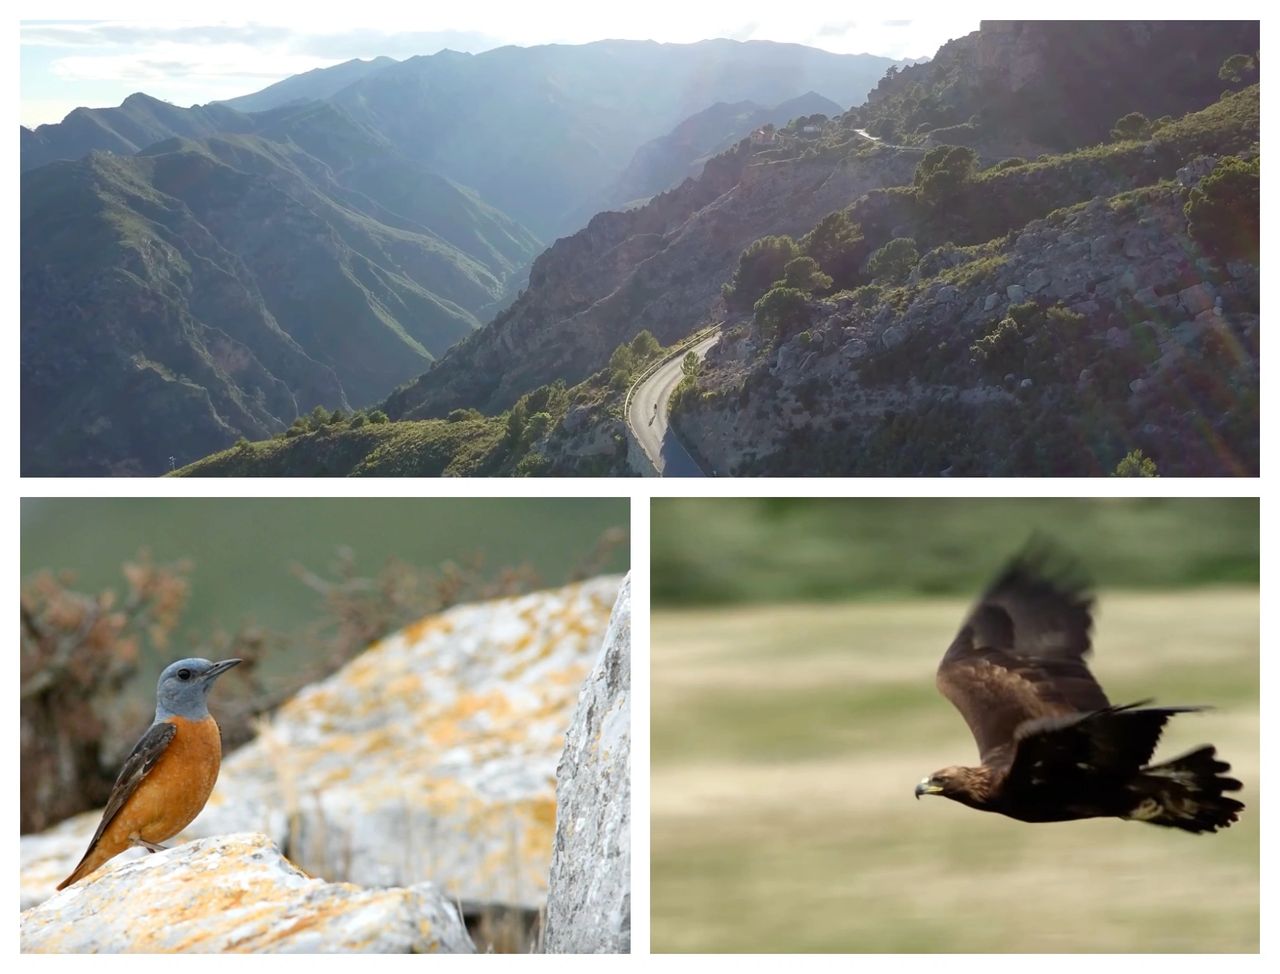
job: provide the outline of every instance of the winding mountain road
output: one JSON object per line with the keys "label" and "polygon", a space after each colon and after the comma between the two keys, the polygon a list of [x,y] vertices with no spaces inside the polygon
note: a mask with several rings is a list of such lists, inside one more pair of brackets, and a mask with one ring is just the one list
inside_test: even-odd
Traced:
{"label": "winding mountain road", "polygon": [[679,441],[668,423],[670,398],[683,376],[682,363],[686,354],[692,350],[700,360],[719,339],[719,330],[666,361],[638,385],[631,398],[626,419],[643,450],[662,477],[700,477],[706,475]]}

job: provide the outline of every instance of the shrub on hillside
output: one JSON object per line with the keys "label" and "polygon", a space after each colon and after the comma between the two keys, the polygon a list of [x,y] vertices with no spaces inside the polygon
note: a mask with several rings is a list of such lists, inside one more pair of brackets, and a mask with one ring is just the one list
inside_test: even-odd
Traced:
{"label": "shrub on hillside", "polygon": [[959,188],[971,178],[975,169],[976,153],[970,147],[942,145],[930,150],[917,166],[913,182],[922,200],[931,205],[936,205],[955,195]]}
{"label": "shrub on hillside", "polygon": [[755,241],[740,255],[739,264],[731,281],[724,285],[722,292],[726,304],[731,310],[744,311],[752,308],[755,304],[783,275],[786,265],[800,254],[798,246],[789,235],[765,237]]}
{"label": "shrub on hillside", "polygon": [[780,341],[805,329],[810,324],[810,316],[805,294],[799,289],[783,286],[773,288],[756,303],[754,309],[755,321],[762,333]]}
{"label": "shrub on hillside", "polygon": [[1184,211],[1188,221],[1188,232],[1209,254],[1222,260],[1242,259],[1257,263],[1259,255],[1260,211],[1260,166],[1257,158],[1247,162],[1236,157],[1226,157],[1219,162],[1213,171],[1191,190]]}
{"label": "shrub on hillside", "polygon": [[1148,138],[1152,133],[1152,124],[1142,113],[1132,112],[1118,119],[1111,131],[1111,138],[1116,141],[1137,140]]}
{"label": "shrub on hillside", "polygon": [[832,278],[821,270],[817,261],[809,256],[795,258],[787,264],[784,270],[783,283],[787,286],[811,293],[828,291],[832,285]]}
{"label": "shrub on hillside", "polygon": [[866,256],[867,247],[861,227],[849,217],[845,211],[839,210],[829,214],[798,242],[801,250],[816,261],[823,271],[832,278],[834,285],[839,288],[851,286],[857,282],[859,269]]}
{"label": "shrub on hillside", "polygon": [[895,238],[877,250],[868,258],[865,271],[868,277],[881,283],[902,284],[919,261],[919,254],[914,238]]}

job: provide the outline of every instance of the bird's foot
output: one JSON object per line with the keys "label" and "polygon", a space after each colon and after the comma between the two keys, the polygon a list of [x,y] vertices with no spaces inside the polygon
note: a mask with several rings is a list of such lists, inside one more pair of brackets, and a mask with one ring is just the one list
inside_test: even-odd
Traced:
{"label": "bird's foot", "polygon": [[167,851],[168,847],[162,845],[157,843],[152,843],[139,837],[132,837],[133,844],[144,848],[150,853],[154,853],[162,851]]}

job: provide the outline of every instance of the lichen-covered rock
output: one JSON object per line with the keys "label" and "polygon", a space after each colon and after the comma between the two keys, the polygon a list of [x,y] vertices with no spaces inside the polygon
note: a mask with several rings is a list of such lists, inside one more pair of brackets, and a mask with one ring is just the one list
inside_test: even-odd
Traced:
{"label": "lichen-covered rock", "polygon": [[628,952],[630,948],[630,578],[623,582],[596,666],[583,687],[557,771],[557,822],[544,936],[544,950],[556,953]]}
{"label": "lichen-covered rock", "polygon": [[[582,681],[595,660],[618,588],[618,578],[606,577],[526,596],[462,606],[425,619],[377,643],[331,677],[304,690],[280,708],[254,741],[227,758],[211,801],[196,822],[172,842],[233,832],[260,831],[273,838],[293,861],[313,875],[371,886],[405,886],[431,880],[459,899],[540,909],[545,896],[555,818],[555,770]],[[22,902],[25,907],[49,897],[79,859],[100,818],[97,812],[75,817],[46,832],[22,838]],[[116,861],[144,854],[131,850]]]}
{"label": "lichen-covered rock", "polygon": [[378,953],[473,952],[471,941],[452,901],[434,884],[423,883],[405,888],[368,889],[310,878],[285,859],[266,835],[238,834],[196,841],[140,859],[114,863],[20,915],[20,935],[22,952],[374,952]]}

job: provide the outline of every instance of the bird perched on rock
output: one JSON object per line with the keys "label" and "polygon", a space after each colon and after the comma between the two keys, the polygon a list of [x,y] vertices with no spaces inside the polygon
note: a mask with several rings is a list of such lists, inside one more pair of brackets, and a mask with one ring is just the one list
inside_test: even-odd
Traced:
{"label": "bird perched on rock", "polygon": [[99,825],[79,865],[56,889],[60,890],[97,870],[103,863],[136,844],[153,852],[165,848],[159,844],[184,829],[201,812],[217,780],[221,757],[221,740],[219,727],[207,708],[207,698],[215,679],[242,661],[236,658],[215,662],[191,657],[169,664],[158,679],[155,720],[131,752],[113,787]]}
{"label": "bird perched on rock", "polygon": [[937,674],[937,686],[962,714],[977,741],[980,766],[944,768],[919,782],[915,795],[937,794],[979,810],[996,812],[1025,822],[1054,822],[1096,817],[1118,817],[1200,833],[1230,826],[1245,805],[1222,793],[1241,789],[1241,782],[1223,775],[1231,766],[1217,759],[1215,747],[1206,745],[1165,763],[1148,765],[1168,718],[1204,707],[1146,707],[1150,700],[1113,707],[1084,661],[1091,649],[1093,595],[1077,567],[1043,542],[1034,542],[1003,571],[977,603],[944,656]]}

